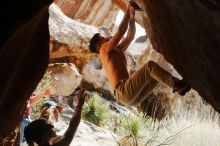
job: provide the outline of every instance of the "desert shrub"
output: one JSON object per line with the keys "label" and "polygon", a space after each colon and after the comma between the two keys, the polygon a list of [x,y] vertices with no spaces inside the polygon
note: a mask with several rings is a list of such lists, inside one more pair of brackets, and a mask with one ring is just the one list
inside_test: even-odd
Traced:
{"label": "desert shrub", "polygon": [[118,129],[117,134],[120,135],[119,144],[123,146],[139,146],[144,145],[149,142],[148,141],[149,139],[153,140],[153,139],[151,136],[151,138],[148,137],[149,133],[152,137],[152,135],[154,130],[153,121],[149,118],[147,117],[142,114],[136,114],[138,115],[132,114],[134,115],[130,114],[131,115],[125,116],[125,115],[120,118],[120,128]]}
{"label": "desert shrub", "polygon": [[103,126],[103,125],[110,117],[108,113],[109,113],[109,108],[106,104],[102,102],[101,97],[97,94],[92,94],[94,95],[90,95],[90,96],[86,101],[84,104],[82,112],[82,117],[83,119],[92,123],[98,126]]}

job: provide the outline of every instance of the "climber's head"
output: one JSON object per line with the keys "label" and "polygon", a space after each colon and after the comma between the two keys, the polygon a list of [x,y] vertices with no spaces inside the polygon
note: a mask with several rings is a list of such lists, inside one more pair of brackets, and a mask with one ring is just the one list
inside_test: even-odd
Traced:
{"label": "climber's head", "polygon": [[96,33],[92,38],[90,41],[90,43],[89,48],[91,52],[95,53],[99,53],[99,51],[103,44],[109,41],[111,37],[103,37],[100,33]]}

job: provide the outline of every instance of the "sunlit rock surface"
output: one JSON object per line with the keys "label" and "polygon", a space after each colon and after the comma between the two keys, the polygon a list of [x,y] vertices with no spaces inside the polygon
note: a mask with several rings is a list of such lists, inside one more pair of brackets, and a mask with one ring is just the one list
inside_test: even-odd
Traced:
{"label": "sunlit rock surface", "polygon": [[[116,135],[112,132],[96,126],[95,125],[83,120],[82,119],[75,135],[71,144],[71,146],[112,146],[116,146],[117,144],[114,138],[116,138]],[[57,130],[59,135],[61,135],[64,133],[68,126],[70,118],[71,118],[73,113],[75,111],[67,106],[66,105],[64,113],[62,114],[60,118],[60,122],[55,125],[55,127]]]}
{"label": "sunlit rock surface", "polygon": [[100,26],[106,26],[111,29],[110,30],[114,29],[115,25],[114,23],[116,19],[117,14],[119,10],[118,6],[112,4],[112,0],[67,0],[55,0],[55,1],[64,13],[67,16],[81,22],[95,26],[99,27]]}
{"label": "sunlit rock surface", "polygon": [[68,96],[68,95],[72,94],[79,85],[82,79],[82,77],[79,73],[75,65],[70,63],[68,64],[63,64],[59,63],[61,64],[53,64],[49,65],[48,70],[50,73],[51,71],[52,78],[51,82],[55,87],[56,90],[56,94],[64,96]]}
{"label": "sunlit rock surface", "polygon": [[71,19],[63,14],[59,7],[55,4],[52,4],[50,7],[50,16],[49,23],[50,33],[55,39],[56,40],[65,44],[67,44],[71,47],[74,47],[69,51],[74,52],[76,52],[76,50],[84,49],[88,49],[88,46],[90,38],[96,33],[98,32],[98,29],[96,27],[87,25],[76,21],[76,20]]}
{"label": "sunlit rock surface", "polygon": [[106,74],[98,57],[91,59],[84,67],[82,73],[83,76],[85,80],[89,82],[89,83],[93,83],[94,87],[96,88],[100,88],[111,91],[113,93],[107,78]]}

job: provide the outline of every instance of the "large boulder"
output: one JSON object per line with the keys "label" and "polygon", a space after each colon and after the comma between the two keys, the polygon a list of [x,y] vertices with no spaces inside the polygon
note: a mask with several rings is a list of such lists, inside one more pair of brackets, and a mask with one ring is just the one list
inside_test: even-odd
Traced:
{"label": "large boulder", "polygon": [[161,53],[174,67],[183,78],[191,84],[194,89],[218,111],[220,112],[220,97],[219,99],[220,91],[219,89],[220,85],[220,78],[218,78],[220,71],[220,40],[220,2],[213,0],[172,0],[168,1],[150,0],[136,0],[137,4],[143,9],[143,20],[150,39],[154,49]]}
{"label": "large boulder", "polygon": [[14,0],[13,3],[13,4],[9,1],[2,1],[1,5],[2,5],[1,9],[0,10],[0,18],[5,21],[1,23],[0,31],[1,29],[0,40],[0,50],[3,46],[14,33],[21,27],[32,19],[34,15],[36,15],[40,10],[43,6],[49,3],[52,3],[52,0],[24,0],[22,1],[18,0]]}
{"label": "large boulder", "polygon": [[102,89],[110,91],[112,94],[113,92],[113,90],[112,90],[107,78],[106,74],[99,59],[100,58],[95,57],[89,61],[84,67],[82,73],[83,76],[86,81],[88,81],[88,82],[93,84],[95,88],[102,88]]}
{"label": "large boulder", "polygon": [[73,0],[69,1],[65,0],[54,0],[61,9],[65,15],[80,22],[88,24],[99,27],[102,26],[106,26],[111,30],[113,30],[115,26],[114,22],[115,22],[119,9],[117,5],[112,5],[112,0],[87,0]]}
{"label": "large boulder", "polygon": [[49,21],[50,33],[55,39],[56,40],[62,43],[67,44],[71,47],[71,52],[81,52],[82,50],[87,51],[90,38],[96,33],[98,32],[98,29],[96,27],[81,23],[66,16],[56,4],[52,4],[50,8],[50,17]]}
{"label": "large boulder", "polygon": [[25,1],[14,1],[13,5],[9,2],[5,2],[2,4],[4,8],[2,9],[4,12],[1,11],[1,17],[5,21],[1,23],[2,34],[7,36],[1,36],[1,49],[0,58],[1,61],[0,68],[5,69],[0,72],[0,116],[1,114],[0,123],[0,141],[1,145],[18,145],[18,139],[19,127],[27,101],[34,90],[43,76],[48,64],[49,56],[49,38],[48,19],[49,17],[48,8],[52,1],[43,0],[41,1],[31,1],[27,0]]}
{"label": "large boulder", "polygon": [[56,90],[56,94],[64,96],[68,96],[74,92],[75,90],[79,85],[82,79],[82,77],[79,73],[78,70],[74,64],[70,63],[69,64],[65,63],[59,63],[55,64],[51,64],[49,65],[47,70],[50,72],[51,72],[52,78],[51,82],[55,88]]}

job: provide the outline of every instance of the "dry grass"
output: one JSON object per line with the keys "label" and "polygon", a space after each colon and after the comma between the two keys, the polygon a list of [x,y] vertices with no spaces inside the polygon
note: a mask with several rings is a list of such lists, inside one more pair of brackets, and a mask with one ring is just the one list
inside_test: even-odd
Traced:
{"label": "dry grass", "polygon": [[146,146],[160,146],[164,145],[175,146],[219,146],[220,144],[220,135],[219,118],[219,114],[214,111],[212,107],[204,103],[198,95],[193,97],[196,101],[192,107],[186,109],[185,103],[183,100],[179,100],[176,105],[173,109],[173,115],[170,117],[168,117],[159,122],[158,121],[153,124],[155,124],[156,136],[154,140]]}

